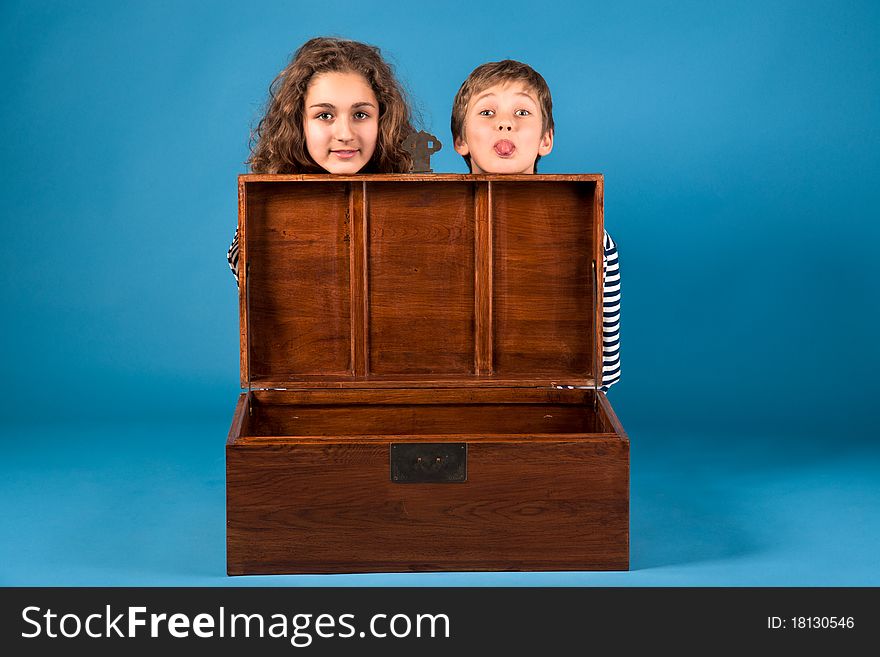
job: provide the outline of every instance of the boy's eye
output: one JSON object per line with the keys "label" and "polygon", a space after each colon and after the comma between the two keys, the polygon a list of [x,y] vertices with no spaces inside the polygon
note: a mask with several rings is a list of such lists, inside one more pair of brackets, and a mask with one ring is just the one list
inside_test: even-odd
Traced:
{"label": "boy's eye", "polygon": [[332,113],[327,112],[323,112],[318,114],[316,118],[320,120],[325,121],[331,120],[333,117]]}
{"label": "boy's eye", "polygon": [[368,114],[362,111],[359,111],[354,113],[354,118],[358,120],[364,120],[368,118],[369,116]]}
{"label": "boy's eye", "polygon": [[494,116],[494,110],[489,109],[485,109],[479,112],[480,117],[481,116]]}
{"label": "boy's eye", "polygon": [[518,109],[520,110],[516,110],[515,114],[518,116],[523,116],[523,117],[532,115],[531,114],[531,112],[525,109]]}

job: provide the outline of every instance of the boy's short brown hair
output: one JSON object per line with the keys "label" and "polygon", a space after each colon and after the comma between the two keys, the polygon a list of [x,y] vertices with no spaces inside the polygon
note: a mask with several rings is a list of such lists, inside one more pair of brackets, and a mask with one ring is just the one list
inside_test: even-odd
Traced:
{"label": "boy's short brown hair", "polygon": [[[521,82],[535,92],[542,114],[542,134],[555,130],[552,112],[552,100],[550,90],[544,78],[530,66],[521,62],[507,59],[497,62],[489,62],[481,65],[474,69],[460,87],[454,99],[451,118],[451,130],[454,143],[463,138],[465,117],[468,104],[474,95],[496,84],[515,81]],[[471,155],[463,155],[469,169],[471,169]],[[540,154],[535,161],[536,166],[540,158]]]}

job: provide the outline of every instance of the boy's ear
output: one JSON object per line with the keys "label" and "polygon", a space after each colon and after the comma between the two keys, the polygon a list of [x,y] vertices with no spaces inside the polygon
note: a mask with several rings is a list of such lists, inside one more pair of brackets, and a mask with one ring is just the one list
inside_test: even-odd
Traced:
{"label": "boy's ear", "polygon": [[456,138],[454,141],[454,148],[457,153],[462,156],[466,156],[469,155],[469,150],[468,146],[466,142],[463,138]]}
{"label": "boy's ear", "polygon": [[552,151],[553,143],[553,130],[549,130],[544,135],[541,140],[538,151],[538,155],[542,156],[542,157],[547,155]]}

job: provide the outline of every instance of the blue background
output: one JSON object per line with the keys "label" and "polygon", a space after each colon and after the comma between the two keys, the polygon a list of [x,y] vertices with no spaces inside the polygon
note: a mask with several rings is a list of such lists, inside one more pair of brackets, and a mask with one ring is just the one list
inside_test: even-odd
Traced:
{"label": "blue background", "polygon": [[[8,509],[0,521],[0,584],[461,584],[776,585],[879,584],[880,448],[876,439],[879,200],[874,190],[880,169],[880,6],[875,2],[772,2],[492,2],[455,4],[270,2],[4,3],[0,12],[2,235],[2,447],[0,491]],[[299,44],[317,34],[342,36],[377,44],[394,64],[424,121],[446,148],[432,159],[434,171],[466,171],[451,146],[449,107],[460,82],[479,63],[510,57],[528,62],[544,75],[553,91],[557,131],[554,152],[542,161],[541,172],[603,172],[606,177],[606,226],[620,246],[623,280],[622,381],[609,395],[632,440],[632,571],[627,573],[533,573],[225,578],[223,446],[238,390],[238,296],[224,257],[237,220],[236,175],[245,171],[249,130],[259,118],[269,84]]]}

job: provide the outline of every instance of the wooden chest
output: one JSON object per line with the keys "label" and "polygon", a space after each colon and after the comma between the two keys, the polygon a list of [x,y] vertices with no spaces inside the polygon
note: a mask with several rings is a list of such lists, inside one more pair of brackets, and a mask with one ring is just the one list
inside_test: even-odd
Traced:
{"label": "wooden chest", "polygon": [[239,178],[241,393],[227,441],[227,566],[229,574],[508,570],[624,570],[629,564],[629,440],[604,394],[596,389],[601,383],[603,180],[602,175],[429,175],[293,176],[244,175]]}

